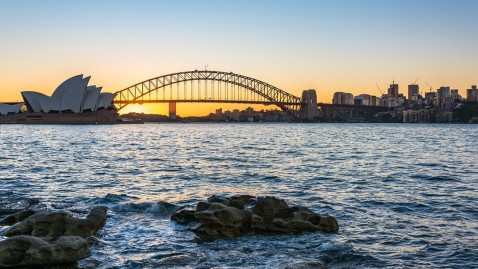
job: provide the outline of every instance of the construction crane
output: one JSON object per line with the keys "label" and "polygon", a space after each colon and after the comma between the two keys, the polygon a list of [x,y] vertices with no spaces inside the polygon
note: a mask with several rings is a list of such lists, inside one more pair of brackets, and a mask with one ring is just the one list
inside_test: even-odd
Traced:
{"label": "construction crane", "polygon": [[383,93],[381,89],[378,84],[377,82],[376,85],[376,86],[380,92],[383,97]]}
{"label": "construction crane", "polygon": [[410,84],[412,85],[416,85],[419,79],[418,76],[414,83]]}
{"label": "construction crane", "polygon": [[433,91],[432,90],[432,86],[429,85],[431,84],[425,83],[427,84],[429,88],[429,92]]}

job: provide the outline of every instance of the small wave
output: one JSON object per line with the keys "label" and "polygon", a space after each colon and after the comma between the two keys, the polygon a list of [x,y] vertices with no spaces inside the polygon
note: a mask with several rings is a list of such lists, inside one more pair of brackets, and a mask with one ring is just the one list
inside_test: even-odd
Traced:
{"label": "small wave", "polygon": [[111,204],[115,204],[133,199],[138,199],[135,197],[129,196],[125,194],[114,194],[108,193],[106,196],[102,197],[97,197],[93,198],[90,202],[97,205]]}
{"label": "small wave", "polygon": [[433,167],[439,166],[441,164],[433,163],[417,163],[416,165],[420,166]]}
{"label": "small wave", "polygon": [[262,180],[270,182],[280,182],[282,181],[280,177],[276,176],[266,176],[262,178]]}
{"label": "small wave", "polygon": [[358,265],[362,266],[370,262],[376,264],[378,259],[375,258],[366,253],[361,253],[355,250],[350,246],[345,244],[341,244],[330,242],[324,242],[319,248],[321,254],[320,259],[333,267],[337,266],[347,268],[353,268],[358,266]]}
{"label": "small wave", "polygon": [[124,212],[147,213],[151,213],[169,215],[181,208],[179,206],[163,201],[156,202],[146,202],[134,203],[130,202],[114,206],[111,208],[116,212]]}

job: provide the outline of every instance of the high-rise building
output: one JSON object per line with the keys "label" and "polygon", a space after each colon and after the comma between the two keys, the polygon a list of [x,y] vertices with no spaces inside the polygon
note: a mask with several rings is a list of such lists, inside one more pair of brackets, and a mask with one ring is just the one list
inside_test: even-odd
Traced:
{"label": "high-rise building", "polygon": [[332,103],[335,104],[342,104],[353,105],[354,103],[354,99],[352,94],[351,93],[339,92],[335,92],[333,98]]}
{"label": "high-rise building", "polygon": [[476,85],[472,85],[471,88],[472,89],[467,89],[467,101],[478,101],[478,90]]}
{"label": "high-rise building", "polygon": [[447,87],[440,87],[437,91],[438,98],[443,98],[447,96],[450,96],[451,94],[451,90],[449,86],[445,86]]}
{"label": "high-rise building", "polygon": [[437,90],[437,97],[438,105],[440,105],[445,103],[447,98],[450,99],[451,95],[451,90],[449,86],[443,86],[438,89]]}
{"label": "high-rise building", "polygon": [[393,97],[397,98],[398,96],[399,89],[399,85],[394,83],[392,84],[390,84],[390,86],[388,90],[388,94],[392,96]]}
{"label": "high-rise building", "polygon": [[437,99],[437,93],[435,92],[427,92],[426,91],[425,96],[426,103],[430,105],[430,104],[434,104],[435,102],[436,97]]}
{"label": "high-rise building", "polygon": [[378,97],[367,94],[360,94],[354,98],[354,103],[355,105],[374,106],[379,106],[379,101],[380,99]]}
{"label": "high-rise building", "polygon": [[453,100],[460,100],[462,99],[460,95],[459,94],[458,89],[454,89],[452,90],[451,91],[451,96]]}
{"label": "high-rise building", "polygon": [[414,95],[419,93],[419,85],[415,84],[410,84],[412,85],[408,85],[408,100],[412,100],[412,98]]}

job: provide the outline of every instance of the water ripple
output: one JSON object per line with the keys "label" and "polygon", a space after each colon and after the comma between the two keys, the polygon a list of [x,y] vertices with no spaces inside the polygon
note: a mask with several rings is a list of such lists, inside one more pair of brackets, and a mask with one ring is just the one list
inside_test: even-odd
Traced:
{"label": "water ripple", "polygon": [[[35,208],[66,210],[83,217],[94,205],[105,205],[110,208],[108,222],[92,246],[93,256],[79,263],[80,268],[278,268],[301,262],[324,262],[331,268],[474,268],[478,267],[478,171],[476,163],[478,134],[477,125],[339,124],[148,124],[144,125],[92,126],[40,126],[0,125],[0,214],[28,207],[30,198],[40,198]],[[308,233],[297,235],[249,235],[239,238],[200,243],[187,228],[169,221],[169,216],[178,208],[189,207],[213,194],[245,194],[282,196],[291,204],[303,204],[318,212],[337,216],[342,228],[337,234]]]}

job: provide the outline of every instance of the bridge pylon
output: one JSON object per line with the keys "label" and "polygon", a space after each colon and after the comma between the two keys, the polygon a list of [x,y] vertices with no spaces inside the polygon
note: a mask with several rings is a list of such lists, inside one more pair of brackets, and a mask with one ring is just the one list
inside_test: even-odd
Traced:
{"label": "bridge pylon", "polygon": [[173,120],[177,119],[176,118],[176,102],[169,102],[169,118]]}
{"label": "bridge pylon", "polygon": [[302,93],[302,97],[301,102],[302,104],[300,110],[300,118],[303,119],[309,120],[313,119],[318,116],[318,110],[317,97],[316,90],[314,89],[310,89],[308,90],[304,90]]}

